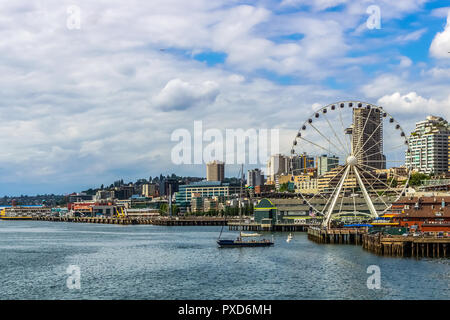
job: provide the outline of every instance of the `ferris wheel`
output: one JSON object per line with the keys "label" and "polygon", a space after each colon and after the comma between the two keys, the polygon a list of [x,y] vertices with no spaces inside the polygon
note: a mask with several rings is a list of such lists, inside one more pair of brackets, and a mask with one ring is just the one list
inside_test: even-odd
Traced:
{"label": "ferris wheel", "polygon": [[345,101],[324,106],[312,114],[301,126],[292,144],[289,170],[298,191],[306,204],[310,205],[310,214],[323,216],[322,226],[329,227],[334,220],[349,221],[359,221],[377,218],[392,209],[392,204],[405,194],[408,187],[411,171],[405,164],[410,153],[408,139],[399,123],[381,107],[371,104],[358,101]]}

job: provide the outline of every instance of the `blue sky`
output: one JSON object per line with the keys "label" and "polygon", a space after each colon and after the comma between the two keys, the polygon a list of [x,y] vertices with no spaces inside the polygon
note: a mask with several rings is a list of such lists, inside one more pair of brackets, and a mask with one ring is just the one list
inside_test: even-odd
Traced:
{"label": "blue sky", "polygon": [[[205,175],[204,165],[174,165],[169,157],[174,144],[170,139],[172,132],[180,127],[192,130],[194,120],[202,120],[205,128],[215,128],[222,131],[229,128],[280,128],[280,150],[288,149],[299,125],[315,107],[342,100],[358,99],[381,105],[397,117],[407,131],[430,113],[450,118],[450,2],[426,0],[379,1],[359,0],[209,1],[205,0],[99,1],[78,0],[12,1],[0,3],[0,103],[2,125],[0,139],[0,195],[73,192],[122,179],[129,181],[161,174]],[[377,5],[381,14],[381,29],[369,29],[367,7]],[[235,175],[234,168],[227,171],[229,175]],[[78,17],[80,24],[73,28]]]}

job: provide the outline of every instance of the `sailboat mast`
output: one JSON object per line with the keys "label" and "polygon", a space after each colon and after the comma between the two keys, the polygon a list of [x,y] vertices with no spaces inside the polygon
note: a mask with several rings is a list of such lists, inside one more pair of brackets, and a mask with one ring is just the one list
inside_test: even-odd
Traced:
{"label": "sailboat mast", "polygon": [[242,193],[243,175],[243,164],[241,164],[241,170],[240,185],[239,202],[239,207],[240,225],[240,237],[242,237],[242,227],[243,229],[242,222],[243,224],[242,217]]}

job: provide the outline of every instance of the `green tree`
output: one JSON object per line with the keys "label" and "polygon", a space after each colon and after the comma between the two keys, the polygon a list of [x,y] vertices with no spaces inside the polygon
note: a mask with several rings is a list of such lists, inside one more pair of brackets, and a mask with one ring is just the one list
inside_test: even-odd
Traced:
{"label": "green tree", "polygon": [[393,177],[392,177],[388,179],[388,185],[392,187],[392,188],[396,188],[398,185],[398,180]]}
{"label": "green tree", "polygon": [[426,174],[420,173],[413,173],[411,176],[409,183],[410,186],[420,186],[424,180],[429,180],[430,178],[430,176]]}
{"label": "green tree", "polygon": [[282,192],[288,191],[288,183],[284,183],[280,185],[279,191]]}

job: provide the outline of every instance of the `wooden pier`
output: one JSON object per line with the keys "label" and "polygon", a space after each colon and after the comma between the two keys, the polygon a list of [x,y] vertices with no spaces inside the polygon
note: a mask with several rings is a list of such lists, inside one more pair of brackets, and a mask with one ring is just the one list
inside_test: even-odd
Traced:
{"label": "wooden pier", "polygon": [[34,220],[44,221],[59,222],[63,222],[86,223],[109,224],[131,225],[138,224],[151,224],[149,219],[130,218],[124,217],[64,217],[42,216],[36,216],[31,218]]}
{"label": "wooden pier", "polygon": [[290,232],[304,232],[308,230],[308,228],[315,225],[309,224],[269,224],[251,223],[229,222],[228,224],[229,230],[234,231],[257,231]]}
{"label": "wooden pier", "polygon": [[35,216],[29,218],[33,220],[60,222],[90,223],[109,224],[132,225],[146,224],[149,225],[172,226],[218,226],[227,225],[230,220],[219,217],[175,217],[171,218],[167,217],[140,218],[132,217],[65,217],[43,216]]}
{"label": "wooden pier", "polygon": [[309,239],[317,243],[326,244],[351,244],[360,245],[362,242],[363,236],[367,231],[367,227],[359,228],[345,228],[325,229],[318,227],[312,227],[308,229],[308,239]]}
{"label": "wooden pier", "polygon": [[226,219],[222,217],[177,217],[175,218],[162,218],[152,219],[150,223],[154,225],[175,226],[227,226],[230,222],[235,220]]}
{"label": "wooden pier", "polygon": [[379,233],[377,234],[365,234],[363,237],[363,247],[364,249],[379,255],[404,257],[427,258],[446,258],[450,257],[450,238],[441,238],[429,236],[411,237],[383,235]]}

